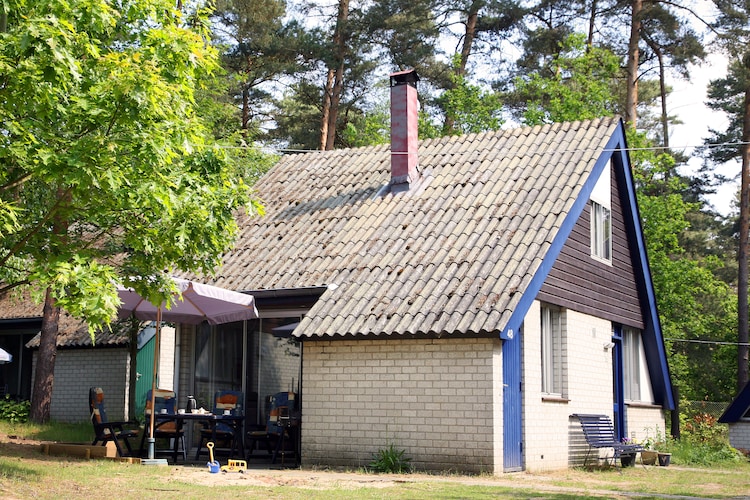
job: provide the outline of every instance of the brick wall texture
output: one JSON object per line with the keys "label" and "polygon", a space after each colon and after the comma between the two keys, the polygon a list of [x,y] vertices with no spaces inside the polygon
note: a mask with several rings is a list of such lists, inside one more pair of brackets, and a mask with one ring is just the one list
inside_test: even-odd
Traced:
{"label": "brick wall texture", "polygon": [[[393,445],[407,456],[418,469],[445,471],[502,473],[502,343],[495,339],[387,339],[383,340],[358,340],[308,341],[304,343],[302,457],[304,465],[367,466],[378,451]],[[601,413],[613,416],[612,350],[604,346],[611,341],[611,322],[569,310],[564,311],[563,342],[563,395],[552,397],[541,392],[541,379],[539,302],[528,313],[522,334],[524,468],[531,471],[560,469],[582,464],[588,449],[575,413]],[[628,435],[640,440],[657,432],[664,436],[664,416],[661,408],[646,402],[633,402],[626,408]],[[601,450],[601,456],[611,455],[612,450]]]}
{"label": "brick wall texture", "polygon": [[[50,414],[51,420],[62,422],[78,422],[89,421],[88,398],[89,387],[103,387],[108,419],[114,421],[128,419],[125,408],[128,395],[129,358],[127,348],[92,348],[90,349],[70,349],[58,350],[55,365],[53,392],[51,401]],[[37,353],[34,353],[34,364],[35,366]]]}
{"label": "brick wall texture", "polygon": [[493,380],[497,380],[500,341],[493,339],[388,339],[384,340],[328,341],[305,342],[303,358],[303,401],[302,458],[305,465],[367,466],[378,451],[393,445],[411,459],[412,465],[423,470],[488,472],[495,468],[493,422],[501,407],[497,398],[493,398]]}
{"label": "brick wall texture", "polygon": [[744,421],[729,424],[729,440],[732,446],[738,449],[745,450],[750,450],[750,422]]}

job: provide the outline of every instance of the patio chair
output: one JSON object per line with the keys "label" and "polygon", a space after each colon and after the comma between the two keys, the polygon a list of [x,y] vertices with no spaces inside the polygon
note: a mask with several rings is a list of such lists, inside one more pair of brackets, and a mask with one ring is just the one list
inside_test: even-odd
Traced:
{"label": "patio chair", "polygon": [[[201,429],[199,442],[195,458],[198,459],[206,442],[213,440],[224,443],[225,447],[229,447],[233,451],[235,446],[239,446],[244,454],[244,443],[239,439],[235,443],[235,436],[242,436],[241,432],[226,423],[218,422],[213,430],[210,426],[206,425]],[[214,395],[214,401],[212,411],[213,415],[222,415],[226,412],[234,416],[242,416],[244,409],[244,393],[240,391],[226,390],[219,390]]]}
{"label": "patio chair", "polygon": [[[182,445],[183,462],[187,460],[184,432],[181,421],[175,420],[160,420],[155,421],[154,434],[154,439],[167,439],[172,446],[169,451],[173,456],[173,462],[176,463],[180,445]],[[154,393],[154,410],[156,414],[176,415],[177,409],[177,397],[174,391],[162,389],[157,389]],[[151,389],[146,394],[145,412],[146,424],[144,434],[141,440],[140,453],[143,453],[145,439],[150,431],[151,403]]]}
{"label": "patio chair", "polygon": [[[139,434],[139,429],[125,429],[131,422],[111,421],[108,420],[104,403],[104,390],[100,387],[91,387],[89,391],[89,409],[94,430],[95,437],[91,445],[95,445],[100,442],[104,446],[108,441],[112,441],[115,445],[117,450],[118,456],[132,456],[132,450],[129,439],[134,438]],[[120,441],[124,442],[127,450],[127,454],[123,451]]]}
{"label": "patio chair", "polygon": [[265,430],[255,430],[248,433],[250,444],[249,458],[258,444],[264,443],[272,459],[273,464],[277,459],[281,454],[282,464],[287,453],[294,453],[296,460],[300,459],[297,447],[297,442],[299,423],[299,414],[297,407],[296,394],[292,392],[281,392],[269,397],[269,409],[267,417]]}

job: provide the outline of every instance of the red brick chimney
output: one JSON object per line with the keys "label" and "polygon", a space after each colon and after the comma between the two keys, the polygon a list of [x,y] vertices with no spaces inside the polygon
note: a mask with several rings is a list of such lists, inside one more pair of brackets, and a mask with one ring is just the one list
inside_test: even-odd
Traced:
{"label": "red brick chimney", "polygon": [[391,191],[397,191],[408,190],[411,184],[417,181],[419,177],[417,144],[418,140],[418,104],[416,84],[419,78],[415,70],[408,70],[390,74],[391,102]]}

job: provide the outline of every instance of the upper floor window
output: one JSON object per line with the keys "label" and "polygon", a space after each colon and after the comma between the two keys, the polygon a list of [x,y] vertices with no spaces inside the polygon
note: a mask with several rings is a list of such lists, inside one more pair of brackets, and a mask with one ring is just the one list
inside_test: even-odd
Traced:
{"label": "upper floor window", "polygon": [[591,203],[591,248],[592,256],[608,261],[612,260],[612,237],[611,210],[593,200]]}
{"label": "upper floor window", "polygon": [[612,259],[612,250],[611,185],[611,166],[608,162],[604,167],[594,187],[590,196],[591,206],[591,255],[596,258],[610,263]]}
{"label": "upper floor window", "polygon": [[551,305],[541,305],[541,347],[542,389],[543,393],[559,396],[563,396],[564,356],[564,348],[563,327],[562,310]]}

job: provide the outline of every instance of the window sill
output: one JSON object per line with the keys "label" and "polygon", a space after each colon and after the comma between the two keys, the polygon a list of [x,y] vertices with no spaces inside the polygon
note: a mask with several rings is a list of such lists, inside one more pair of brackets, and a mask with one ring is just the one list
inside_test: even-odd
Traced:
{"label": "window sill", "polygon": [[654,403],[638,401],[626,401],[625,404],[630,407],[637,408],[662,408],[662,406]]}
{"label": "window sill", "polygon": [[549,395],[545,395],[543,396],[542,397],[542,402],[557,403],[563,403],[567,404],[571,401],[567,398],[560,396]]}

